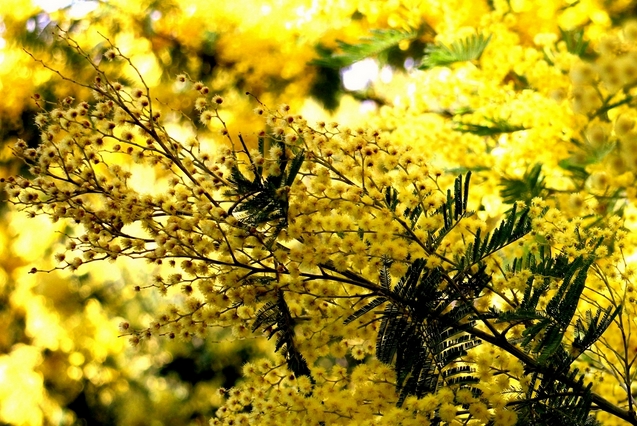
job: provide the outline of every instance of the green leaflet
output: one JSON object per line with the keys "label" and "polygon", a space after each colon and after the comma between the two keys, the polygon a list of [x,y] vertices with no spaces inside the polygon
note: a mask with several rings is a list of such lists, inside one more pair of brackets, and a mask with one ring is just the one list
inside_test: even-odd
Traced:
{"label": "green leaflet", "polygon": [[585,313],[586,320],[578,319],[575,326],[576,332],[576,336],[572,344],[573,348],[579,351],[580,353],[586,350],[602,336],[602,335],[621,311],[623,307],[621,304],[613,311],[610,307],[606,309],[598,309],[595,315],[593,316],[590,310]]}
{"label": "green leaflet", "polygon": [[462,175],[459,175],[454,182],[454,192],[452,197],[451,190],[447,190],[447,198],[446,203],[437,211],[443,215],[443,227],[435,234],[432,246],[437,247],[448,233],[454,228],[461,219],[473,214],[467,210],[467,206],[469,194],[469,190],[471,175],[471,171],[467,172],[463,183]]}
{"label": "green leaflet", "polygon": [[294,338],[295,334],[294,329],[295,323],[287,305],[282,291],[278,291],[276,302],[268,302],[257,312],[255,320],[253,324],[253,331],[262,328],[267,334],[269,340],[276,335],[276,341],[275,352],[281,350],[285,357],[289,368],[297,377],[304,375],[309,377],[313,381],[310,370],[305,359],[295,346]]}
{"label": "green leaflet", "polygon": [[491,36],[486,38],[480,33],[452,43],[449,47],[444,44],[429,46],[425,50],[425,56],[418,68],[423,70],[441,66],[447,66],[453,63],[475,60],[479,59],[485,49],[490,42]]}
{"label": "green leaflet", "polygon": [[[346,319],[344,323],[349,323],[380,306],[385,306],[384,311],[373,320],[380,321],[376,345],[376,355],[379,360],[393,366],[396,372],[399,395],[398,406],[402,405],[406,397],[410,395],[422,396],[435,391],[442,385],[470,386],[478,381],[471,366],[457,364],[468,350],[480,344],[480,340],[461,329],[461,324],[470,323],[471,307],[462,303],[452,304],[460,301],[469,292],[480,293],[489,280],[483,269],[470,277],[465,277],[458,287],[451,286],[441,289],[441,285],[445,279],[445,272],[440,268],[427,269],[423,259],[416,259],[411,265],[392,291],[397,300],[404,300],[405,304],[397,302],[389,297],[377,297]],[[381,285],[383,285],[383,270],[380,274]]]}
{"label": "green leaflet", "polygon": [[[271,142],[281,144],[284,153],[278,160],[281,173],[277,175],[269,175],[265,178],[263,167],[255,165],[251,157],[249,159],[254,171],[254,177],[250,179],[244,175],[237,165],[232,166],[230,180],[236,186],[234,191],[227,191],[225,195],[238,197],[237,201],[229,210],[230,215],[235,211],[242,214],[241,221],[248,226],[262,226],[266,225],[270,227],[270,239],[266,241],[268,245],[272,244],[279,232],[287,225],[289,201],[287,195],[289,188],[294,182],[305,159],[304,151],[300,150],[293,158],[287,158],[285,154],[286,150],[284,145],[276,140]],[[263,155],[265,153],[264,140],[259,140],[259,148]]]}
{"label": "green leaflet", "polygon": [[530,384],[525,396],[515,407],[518,414],[518,420],[516,425],[532,426],[539,425],[582,426],[597,426],[601,425],[592,417],[588,417],[591,410],[591,384],[584,385],[584,374],[579,374],[579,370],[575,369],[559,380],[544,377],[538,373],[533,373]]}
{"label": "green leaflet", "polygon": [[457,121],[454,122],[454,130],[463,133],[470,133],[479,136],[493,136],[505,133],[511,133],[528,129],[526,127],[518,125],[514,125],[502,119],[495,119],[487,118],[486,120],[491,124],[486,125],[482,125],[469,123],[465,123]]}
{"label": "green leaflet", "polygon": [[473,242],[469,244],[467,251],[464,255],[457,258],[456,261],[461,269],[469,268],[471,265],[476,264],[505,246],[514,242],[526,235],[531,231],[531,220],[528,214],[530,209],[526,208],[520,213],[517,213],[517,207],[515,204],[503,222],[493,231],[487,234],[483,237],[480,229],[477,230]]}
{"label": "green leaflet", "polygon": [[578,56],[582,58],[586,58],[590,55],[586,53],[589,45],[589,41],[584,41],[584,29],[582,28],[571,30],[566,30],[559,28],[562,39],[566,44],[568,52]]}
{"label": "green leaflet", "polygon": [[500,184],[501,187],[500,194],[503,200],[507,204],[513,204],[520,200],[529,206],[533,198],[540,197],[547,191],[544,182],[544,178],[542,175],[542,164],[537,163],[526,170],[522,178],[513,178],[503,177]]}
{"label": "green leaflet", "polygon": [[366,58],[378,55],[392,48],[397,47],[400,41],[414,39],[418,34],[414,32],[408,32],[392,29],[383,29],[381,30],[372,30],[370,37],[362,38],[358,44],[350,44],[342,41],[338,41],[338,46],[341,53],[335,53],[325,49],[317,49],[321,57],[311,61],[310,64],[329,68],[342,68],[353,64]]}

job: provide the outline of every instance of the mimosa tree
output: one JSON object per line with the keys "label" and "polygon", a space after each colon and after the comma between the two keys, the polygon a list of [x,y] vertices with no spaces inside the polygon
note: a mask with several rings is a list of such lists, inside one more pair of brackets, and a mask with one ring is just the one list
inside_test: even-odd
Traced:
{"label": "mimosa tree", "polygon": [[[35,94],[41,140],[36,148],[19,139],[12,152],[28,166],[28,175],[3,179],[8,199],[22,214],[65,222],[65,249],[54,255],[60,269],[80,271],[89,264],[134,260],[155,266],[156,273],[131,285],[143,295],[157,293],[174,302],[141,328],[122,321],[120,333],[142,352],[156,339],[206,339],[215,329],[230,329],[236,341],[260,336],[272,340],[270,356],[245,362],[241,382],[219,391],[224,400],[210,424],[447,424],[544,425],[637,424],[632,386],[637,352],[632,319],[636,313],[633,278],[635,174],[635,86],[637,82],[637,24],[629,20],[614,28],[597,7],[584,2],[557,8],[550,2],[539,8],[552,18],[536,23],[526,2],[485,3],[479,26],[468,28],[460,15],[437,27],[409,13],[392,29],[380,28],[362,39],[320,49],[312,64],[337,69],[369,57],[388,58],[418,42],[427,44],[410,69],[365,96],[376,103],[377,113],[351,126],[343,122],[311,122],[287,104],[270,105],[254,93],[246,93],[237,104],[251,103],[262,130],[254,132],[229,125],[225,117],[233,114],[233,103],[187,73],[175,75],[174,97],[155,96],[135,62],[106,36],[96,51],[87,51],[72,33],[59,29],[55,35],[90,67],[93,81],[77,80],[34,56],[35,61],[94,96],[92,102],[67,97],[54,104]],[[591,24],[567,29],[561,25],[595,9],[598,14]],[[194,114],[173,108],[178,98],[194,104]],[[139,188],[140,176],[154,176],[154,189]],[[32,272],[52,272],[34,265]]]}

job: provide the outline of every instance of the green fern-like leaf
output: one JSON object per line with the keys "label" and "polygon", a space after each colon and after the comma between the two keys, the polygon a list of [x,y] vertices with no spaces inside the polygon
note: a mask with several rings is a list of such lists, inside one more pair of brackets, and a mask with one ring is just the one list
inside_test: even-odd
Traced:
{"label": "green fern-like leaf", "polygon": [[[371,311],[375,308],[382,305],[387,301],[387,297],[376,297],[367,304],[350,315],[344,322],[345,326],[346,325],[357,319],[362,316]],[[379,284],[385,289],[389,290],[391,286],[391,275],[389,269],[391,262],[389,259],[385,258],[381,266],[379,274]]]}
{"label": "green fern-like leaf", "polygon": [[500,185],[501,187],[500,194],[505,204],[513,204],[519,201],[525,202],[528,206],[533,198],[540,197],[545,193],[546,189],[544,182],[544,178],[541,173],[542,169],[542,165],[538,163],[526,170],[522,178],[502,178]]}
{"label": "green fern-like leaf", "polygon": [[380,30],[371,30],[371,37],[362,38],[358,44],[350,44],[342,41],[338,41],[338,46],[341,53],[328,53],[323,49],[318,50],[322,57],[310,61],[310,64],[331,68],[343,68],[369,57],[375,56],[381,53],[397,46],[401,41],[413,39],[418,35],[414,32],[408,32],[392,29],[384,29]]}
{"label": "green fern-like leaf", "polygon": [[534,274],[546,277],[552,277],[559,278],[563,277],[570,266],[568,256],[561,254],[554,256],[551,255],[550,249],[546,249],[543,245],[539,247],[538,255],[530,253],[522,257],[514,259],[511,265],[506,268],[510,271],[515,272],[524,269],[528,269]]}
{"label": "green fern-like leaf", "polygon": [[584,30],[583,28],[572,30],[566,30],[559,28],[561,35],[562,39],[565,43],[569,53],[576,55],[582,58],[585,58],[589,56],[587,52],[589,44],[589,42],[584,40]]}
{"label": "green fern-like leaf", "polygon": [[611,308],[605,309],[599,309],[595,315],[593,316],[590,310],[586,312],[586,322],[584,322],[580,319],[577,320],[576,327],[576,336],[572,344],[573,348],[578,350],[580,353],[586,350],[601,337],[606,330],[611,324],[615,318],[622,310],[622,306],[621,304],[613,310]]}
{"label": "green fern-like leaf", "polygon": [[463,183],[462,175],[459,175],[454,182],[454,190],[453,197],[450,190],[447,191],[447,198],[445,203],[438,209],[438,213],[441,213],[443,217],[443,226],[434,237],[433,242],[433,248],[437,247],[448,233],[455,227],[459,220],[470,215],[470,212],[467,211],[467,206],[469,195],[469,189],[471,172],[467,172]]}
{"label": "green fern-like leaf", "polygon": [[354,321],[360,317],[371,311],[377,307],[385,303],[388,300],[384,297],[377,297],[367,304],[350,315],[344,322],[345,326],[346,325]]}
{"label": "green fern-like leaf", "polygon": [[585,260],[580,257],[573,261],[571,268],[565,276],[562,284],[554,296],[549,302],[547,306],[547,313],[553,317],[562,329],[566,329],[570,324],[576,311],[582,293],[585,287],[585,283],[592,260]]}
{"label": "green fern-like leaf", "polygon": [[379,274],[379,282],[381,286],[386,289],[390,289],[392,280],[390,271],[389,267],[390,267],[392,262],[389,258],[385,257],[383,260],[381,268]]}
{"label": "green fern-like leaf", "polygon": [[524,400],[517,401],[515,407],[518,414],[517,425],[531,426],[552,424],[570,426],[590,426],[599,424],[589,415],[591,410],[591,384],[584,385],[584,375],[579,375],[579,371],[575,369],[559,381],[552,377],[534,373]]}
{"label": "green fern-like leaf", "polygon": [[[280,231],[287,225],[288,215],[288,200],[287,195],[289,188],[294,182],[305,160],[304,150],[299,150],[293,158],[287,158],[285,154],[287,146],[277,141],[271,142],[282,146],[284,154],[278,160],[281,173],[277,175],[269,175],[264,177],[263,167],[257,167],[250,156],[249,157],[254,175],[253,179],[247,178],[236,164],[232,167],[229,181],[235,186],[232,190],[226,191],[226,195],[238,197],[235,203],[228,211],[229,215],[237,213],[237,217],[246,225],[255,227],[268,225],[270,236],[265,245],[271,245]],[[259,150],[265,152],[265,140],[259,139]]]}
{"label": "green fern-like leaf", "polygon": [[401,343],[403,334],[407,329],[409,325],[408,318],[404,312],[396,304],[389,304],[385,310],[380,324],[376,347],[376,355],[379,360],[388,364],[392,363]]}
{"label": "green fern-like leaf", "polygon": [[477,230],[473,243],[469,243],[466,254],[457,259],[458,264],[461,268],[465,269],[474,264],[478,263],[487,257],[496,252],[505,246],[518,240],[527,234],[531,231],[531,220],[528,215],[530,209],[526,208],[517,216],[517,205],[514,205],[504,221],[492,232],[482,237],[481,230]]}
{"label": "green fern-like leaf", "polygon": [[276,335],[275,352],[282,351],[286,359],[289,369],[298,377],[303,375],[308,376],[313,383],[313,380],[310,370],[306,361],[295,345],[294,336],[295,336],[294,329],[295,323],[284,297],[283,292],[279,290],[276,302],[268,302],[257,312],[255,320],[253,324],[253,332],[262,327],[270,339]]}
{"label": "green fern-like leaf", "polygon": [[[538,362],[543,365],[550,363],[559,369],[567,368],[573,360],[558,356],[559,363],[552,362],[551,358],[564,351],[562,342],[567,329],[571,326],[580,298],[585,286],[586,279],[592,260],[579,257],[564,266],[564,257],[560,256],[558,261],[550,262],[543,262],[542,270],[548,274],[539,285],[534,285],[534,278],[528,280],[522,303],[518,309],[500,314],[498,321],[510,323],[523,323],[528,326],[522,333],[523,337],[522,346],[530,349],[534,353],[538,354]],[[559,287],[548,303],[545,311],[538,311],[537,306],[541,297],[546,294],[551,286],[551,276],[557,275],[562,281]],[[590,331],[590,329],[585,330],[580,320],[579,325],[580,334],[587,336],[586,340],[575,340],[584,346],[589,347],[601,334],[597,335],[598,330]],[[588,323],[607,327],[613,319],[609,313],[599,322],[599,312],[596,320]]]}
{"label": "green fern-like leaf", "polygon": [[514,125],[503,119],[487,119],[485,120],[490,123],[486,125],[458,122],[454,122],[454,130],[463,133],[470,133],[479,136],[492,136],[507,133],[511,133],[528,129],[526,127],[518,125]]}
{"label": "green fern-like leaf", "polygon": [[454,42],[449,46],[443,44],[431,46],[425,49],[425,55],[418,69],[428,69],[440,66],[447,66],[453,63],[475,60],[479,59],[485,49],[490,42],[491,36],[485,38],[483,34],[477,34],[458,41]]}
{"label": "green fern-like leaf", "polygon": [[[420,396],[436,391],[440,385],[452,383],[467,385],[478,382],[471,369],[451,370],[458,367],[458,362],[472,348],[480,344],[480,340],[464,332],[460,324],[471,323],[469,317],[473,312],[472,307],[462,303],[464,293],[486,283],[488,279],[482,268],[475,276],[465,276],[458,286],[448,286],[442,291],[441,284],[445,279],[444,272],[441,268],[427,269],[423,259],[416,259],[393,289],[397,299],[406,301],[399,303],[388,297],[385,309],[382,315],[377,338],[376,353],[378,360],[393,365],[396,373],[399,395],[398,406],[410,395]],[[376,304],[381,302],[377,298],[359,311],[369,312]],[[466,208],[460,200],[459,205],[452,203],[452,210],[457,207],[459,212]]]}

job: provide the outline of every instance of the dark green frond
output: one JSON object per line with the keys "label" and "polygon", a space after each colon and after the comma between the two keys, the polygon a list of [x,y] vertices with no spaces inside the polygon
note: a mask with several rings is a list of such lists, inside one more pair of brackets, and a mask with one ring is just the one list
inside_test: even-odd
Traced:
{"label": "dark green frond", "polygon": [[276,324],[281,313],[278,310],[277,303],[272,302],[268,302],[257,312],[253,326],[252,331],[254,332],[263,325],[267,328],[272,326]]}
{"label": "dark green frond", "polygon": [[530,168],[526,170],[522,178],[502,178],[500,185],[501,187],[500,194],[503,200],[507,204],[512,204],[521,201],[529,205],[534,197],[540,197],[545,193],[546,189],[544,183],[544,178],[541,174],[542,164],[537,163]]}
{"label": "dark green frond", "polygon": [[[559,326],[553,323],[547,327],[539,343],[535,346],[534,351],[539,353],[538,362],[544,364],[559,351],[562,349],[562,342],[565,333]],[[562,369],[566,366],[560,365],[559,368]]]}
{"label": "dark green frond", "polygon": [[591,408],[591,385],[584,385],[584,375],[578,375],[579,371],[575,369],[567,375],[563,381],[558,381],[553,378],[541,377],[538,373],[533,374],[533,378],[525,399],[520,401],[515,406],[518,416],[517,425],[547,425],[584,426],[598,424],[589,415]]}
{"label": "dark green frond", "polygon": [[[564,256],[559,256],[554,259],[541,259],[539,263],[529,258],[527,265],[545,275],[541,282],[536,284],[533,277],[528,280],[523,299],[519,307],[513,311],[501,313],[497,322],[524,323],[526,327],[522,334],[524,338],[521,346],[530,348],[533,353],[539,354],[538,360],[539,364],[546,364],[560,351],[564,351],[562,342],[565,332],[572,324],[592,260],[579,257],[571,262]],[[538,311],[537,306],[541,297],[545,295],[551,286],[551,281],[557,279],[562,279],[559,287],[546,306],[546,311]],[[608,311],[599,325],[608,326],[614,317],[611,318]],[[586,342],[588,348],[598,337],[592,339],[597,333],[589,331],[589,337]],[[559,368],[566,368],[572,360],[562,359]],[[580,321],[581,335],[587,335]],[[599,312],[593,324],[598,325]]]}
{"label": "dark green frond", "polygon": [[[553,317],[558,324],[564,329],[569,326],[576,311],[578,303],[585,286],[585,283],[592,260],[585,260],[580,257],[573,261],[571,268],[565,276],[562,284],[555,295],[547,305],[547,314]],[[570,279],[575,276],[573,280]]]}
{"label": "dark green frond", "polygon": [[[409,353],[412,355],[409,359],[398,360],[401,362],[397,364],[397,374],[399,378],[398,385],[400,393],[397,405],[401,406],[406,398],[410,395],[422,396],[435,391],[438,383],[438,376],[433,358],[427,355],[427,351],[423,348],[421,343],[420,349]],[[407,367],[405,368],[398,368],[399,365]]]}
{"label": "dark green frond", "polygon": [[471,336],[465,334],[456,339],[444,341],[436,348],[438,353],[437,357],[437,361],[446,366],[457,360],[461,357],[467,355],[467,351],[479,345],[481,342]]}
{"label": "dark green frond", "polygon": [[384,297],[377,297],[363,307],[359,309],[349,316],[344,322],[345,326],[346,325],[357,319],[362,316],[371,311],[375,308],[381,305],[388,300]]}
{"label": "dark green frond", "polygon": [[379,276],[379,282],[382,288],[389,289],[391,286],[391,281],[392,281],[390,272],[389,268],[391,265],[391,260],[387,258],[384,258],[380,269]]}
{"label": "dark green frond", "polygon": [[525,259],[523,258],[516,259],[519,265],[529,269],[533,274],[540,275],[547,277],[563,278],[571,266],[567,255],[561,254],[554,256],[551,255],[550,249],[545,248],[545,246],[540,246],[539,251],[537,255],[529,254]]}
{"label": "dark green frond", "polygon": [[457,177],[454,183],[454,192],[453,197],[450,190],[447,191],[447,198],[445,203],[438,209],[438,213],[442,213],[443,217],[443,228],[439,231],[435,237],[434,246],[437,246],[458,222],[461,218],[468,216],[467,206],[469,195],[469,188],[471,173],[470,171],[466,173],[464,181],[461,174]]}
{"label": "dark green frond", "polygon": [[376,356],[380,361],[388,364],[392,363],[397,352],[403,334],[409,326],[408,318],[399,306],[390,303],[386,308],[381,321],[377,338],[376,351]]}
{"label": "dark green frond", "polygon": [[409,267],[407,271],[404,276],[400,279],[395,289],[396,294],[402,298],[408,299],[412,297],[416,289],[417,284],[423,271],[425,267],[425,259],[416,259]]}
{"label": "dark green frond", "polygon": [[[237,198],[235,204],[228,210],[229,214],[237,214],[237,218],[246,225],[256,227],[269,224],[269,237],[265,244],[271,245],[280,231],[287,225],[289,201],[288,197],[289,189],[293,184],[305,160],[304,150],[300,150],[290,159],[285,154],[287,146],[280,141],[272,140],[271,143],[280,145],[283,149],[284,154],[277,160],[281,174],[264,176],[264,171],[262,167],[257,165],[249,158],[254,177],[250,179],[244,174],[236,163],[231,169],[229,180],[233,185],[233,189],[225,192],[227,196],[233,196]],[[265,150],[265,139],[259,138],[259,149],[263,154]]]}
{"label": "dark green frond", "polygon": [[450,368],[444,371],[442,377],[445,383],[450,386],[461,386],[466,387],[479,382],[479,379],[473,374],[475,371],[473,367],[466,365]]}
{"label": "dark green frond", "polygon": [[582,28],[571,30],[566,30],[559,28],[561,35],[562,39],[565,43],[569,53],[576,55],[582,58],[586,58],[591,55],[587,53],[589,42],[584,40],[584,29]]}
{"label": "dark green frond", "polygon": [[296,347],[294,339],[295,335],[294,330],[295,323],[284,297],[283,291],[279,291],[276,302],[267,302],[257,313],[252,328],[254,332],[259,328],[263,328],[267,334],[269,339],[276,335],[275,351],[282,351],[286,359],[289,369],[298,377],[303,375],[307,376],[313,381],[310,370],[305,359]]}
{"label": "dark green frond", "polygon": [[541,320],[547,318],[542,314],[533,310],[517,310],[513,311],[503,312],[498,315],[497,322],[504,322],[509,323],[522,322],[532,320]]}
{"label": "dark green frond", "polygon": [[[472,307],[462,302],[463,295],[475,288],[483,285],[489,278],[481,268],[476,274],[458,280],[460,291],[454,286],[446,286],[446,290],[441,290],[441,285],[445,281],[444,270],[440,268],[427,269],[423,259],[416,259],[392,291],[405,303],[398,303],[389,298],[382,301],[387,305],[382,315],[377,338],[376,353],[378,359],[383,362],[395,366],[399,396],[398,406],[410,395],[422,396],[426,393],[435,392],[439,386],[453,384],[461,385],[474,383],[478,381],[470,368],[459,369],[462,359],[470,349],[480,344],[480,340],[462,330],[461,325],[471,324]],[[461,202],[451,204],[451,211],[464,212],[467,205]],[[374,307],[368,305],[361,309],[367,312]],[[457,186],[456,190],[459,194],[464,190]],[[375,299],[372,304],[380,303]]]}
{"label": "dark green frond", "polygon": [[531,220],[528,215],[530,209],[526,208],[518,215],[517,212],[517,205],[514,204],[513,207],[499,227],[490,233],[482,237],[480,228],[477,231],[473,243],[469,243],[466,254],[457,259],[458,265],[463,269],[477,263],[506,246],[520,239],[531,231]]}
{"label": "dark green frond", "polygon": [[286,172],[285,184],[290,187],[294,182],[302,165],[305,160],[304,150],[301,150],[292,160],[290,167]]}
{"label": "dark green frond", "polygon": [[514,125],[503,119],[486,119],[491,124],[484,125],[459,122],[454,122],[454,130],[463,133],[470,133],[479,136],[492,136],[504,133],[511,133],[528,129],[526,127],[518,125]]}
{"label": "dark green frond", "polygon": [[559,166],[570,173],[572,178],[577,181],[583,182],[587,180],[589,176],[589,173],[586,169],[587,164],[583,164],[577,156],[573,156],[570,158],[563,159],[558,162]]}
{"label": "dark green frond", "polygon": [[481,34],[472,35],[464,39],[453,42],[449,47],[443,44],[430,46],[425,49],[425,55],[418,69],[427,69],[442,66],[447,66],[453,63],[475,60],[479,59],[485,49],[490,42],[491,36],[486,38]]}
{"label": "dark green frond", "polygon": [[321,57],[311,61],[310,64],[331,68],[342,68],[353,64],[366,58],[378,55],[396,46],[404,40],[414,39],[418,34],[414,32],[408,32],[392,29],[384,29],[380,30],[372,30],[370,37],[362,38],[358,44],[349,44],[338,40],[339,53],[328,53],[323,49],[316,49]]}
{"label": "dark green frond", "polygon": [[615,318],[622,310],[622,306],[621,304],[613,310],[611,308],[605,309],[599,309],[593,317],[590,310],[586,312],[586,320],[585,322],[580,319],[577,320],[576,327],[576,336],[572,344],[573,348],[578,350],[580,353],[586,350],[601,337],[606,330],[611,324]]}

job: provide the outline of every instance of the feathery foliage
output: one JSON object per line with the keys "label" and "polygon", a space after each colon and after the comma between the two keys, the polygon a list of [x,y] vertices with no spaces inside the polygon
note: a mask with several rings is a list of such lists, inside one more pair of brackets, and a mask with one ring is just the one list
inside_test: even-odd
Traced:
{"label": "feathery foliage", "polygon": [[589,41],[584,40],[584,29],[580,28],[571,30],[566,30],[559,28],[562,40],[566,43],[567,51],[582,58],[584,58],[590,55],[588,51]]}
{"label": "feathery foliage", "polygon": [[500,194],[503,200],[507,204],[513,204],[519,200],[529,205],[534,198],[542,196],[546,190],[544,183],[544,178],[542,175],[542,164],[538,163],[526,170],[522,178],[503,177],[500,184],[501,186]]}
{"label": "feathery foliage", "polygon": [[585,385],[583,375],[578,376],[579,370],[575,369],[560,380],[543,377],[538,373],[533,373],[528,390],[526,394],[526,399],[517,404],[518,420],[516,424],[525,426],[557,424],[571,426],[596,426],[601,425],[589,416],[591,409],[591,384]]}
{"label": "feathery foliage", "polygon": [[437,45],[430,45],[425,50],[425,55],[419,67],[421,69],[427,69],[442,66],[448,66],[454,63],[475,60],[479,59],[485,49],[491,40],[491,36],[485,38],[483,33],[473,35],[461,40],[453,42],[449,47],[443,44]]}
{"label": "feathery foliage", "polygon": [[312,380],[311,372],[305,359],[296,347],[294,339],[295,333],[294,331],[295,321],[285,300],[283,292],[279,291],[275,302],[268,302],[258,311],[253,324],[253,331],[263,328],[269,339],[276,335],[275,352],[281,350],[285,357],[289,369],[298,377],[303,376],[307,376]]}
{"label": "feathery foliage", "polygon": [[[447,287],[454,290],[444,290],[440,288],[444,280],[444,272],[438,268],[427,269],[423,260],[419,259],[414,261],[403,278],[398,283],[393,291],[398,299],[410,301],[406,304],[389,302],[380,318],[380,323],[375,353],[380,361],[394,365],[397,376],[397,386],[400,393],[399,407],[408,395],[422,396],[427,393],[436,392],[440,386],[451,384],[458,385],[469,385],[479,380],[471,374],[471,369],[466,367],[459,368],[454,364],[472,348],[480,344],[480,340],[462,331],[459,326],[465,321],[471,312],[462,302],[462,295],[457,287]],[[483,273],[478,282],[472,284],[472,291],[478,294],[489,279]],[[359,316],[382,303],[378,297],[371,302],[363,309],[356,312],[353,316]],[[459,304],[448,309],[455,301]]]}
{"label": "feathery foliage", "polygon": [[528,215],[530,208],[525,208],[518,216],[517,211],[517,206],[515,203],[513,207],[499,227],[492,232],[482,237],[480,228],[477,231],[473,243],[469,243],[467,252],[456,260],[458,265],[462,268],[466,268],[479,262],[509,244],[513,243],[527,234],[531,231],[531,220]]}
{"label": "feathery foliage", "polygon": [[412,39],[416,37],[417,33],[391,29],[385,29],[383,30],[371,30],[371,36],[360,39],[360,43],[354,44],[338,41],[338,47],[341,52],[335,53],[325,49],[319,49],[318,51],[321,57],[311,61],[310,64],[331,68],[341,68],[349,66],[364,59],[381,54],[386,51],[392,48],[397,47],[400,42]]}
{"label": "feathery foliage", "polygon": [[[471,173],[470,171],[465,174],[464,185],[462,175],[459,175],[454,182],[454,191],[452,197],[451,189],[447,190],[446,198],[446,202],[438,209],[438,213],[442,215],[443,219],[443,225],[434,235],[431,247],[436,248],[442,242],[444,238],[458,223],[462,218],[470,216],[472,213],[467,210]],[[413,212],[409,212],[410,217]]]}
{"label": "feathery foliage", "polygon": [[[227,213],[231,214],[235,211],[240,214],[241,219],[247,226],[261,226],[267,224],[273,229],[268,245],[272,243],[278,234],[287,225],[288,215],[288,192],[296,177],[304,160],[304,150],[299,150],[293,158],[288,158],[285,145],[273,139],[271,143],[281,148],[281,155],[277,161],[280,173],[265,175],[264,167],[255,163],[247,150],[254,177],[250,179],[244,175],[236,164],[231,168],[231,182],[236,186],[231,190],[227,191],[227,195],[236,196],[237,200]],[[259,144],[260,155],[265,156],[265,140],[260,137]]]}
{"label": "feathery foliage", "polygon": [[519,125],[514,125],[503,119],[498,119],[489,118],[485,119],[491,124],[486,125],[458,122],[454,122],[454,130],[464,133],[470,133],[479,136],[493,136],[505,133],[511,133],[528,129],[526,127]]}

